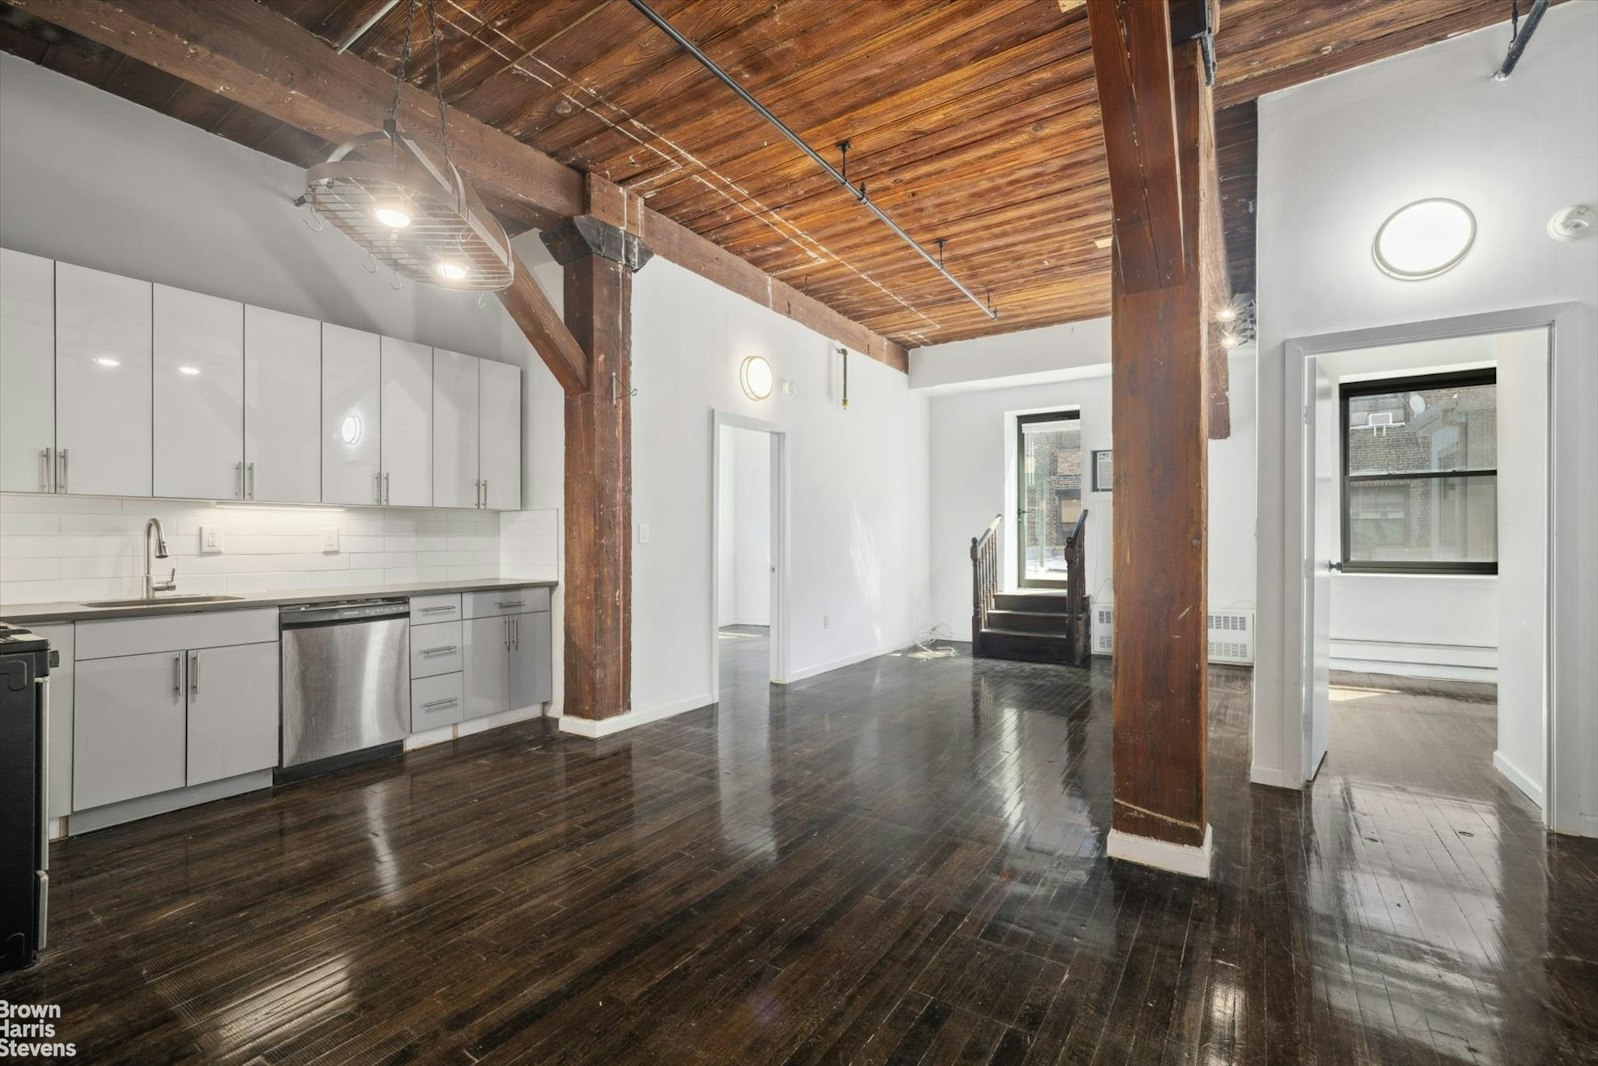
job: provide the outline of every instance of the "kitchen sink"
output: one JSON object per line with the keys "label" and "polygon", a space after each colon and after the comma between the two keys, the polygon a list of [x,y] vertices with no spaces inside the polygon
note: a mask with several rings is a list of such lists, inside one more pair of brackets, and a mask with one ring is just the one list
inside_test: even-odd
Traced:
{"label": "kitchen sink", "polygon": [[178,605],[229,602],[242,600],[243,596],[223,595],[210,595],[208,596],[160,596],[152,598],[145,598],[84,602],[81,606],[93,608],[112,608],[163,605],[173,604]]}

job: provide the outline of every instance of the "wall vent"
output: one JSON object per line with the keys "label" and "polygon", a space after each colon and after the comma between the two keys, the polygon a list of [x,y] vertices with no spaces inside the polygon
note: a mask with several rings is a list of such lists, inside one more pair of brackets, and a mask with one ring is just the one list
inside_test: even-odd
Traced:
{"label": "wall vent", "polygon": [[[1238,664],[1252,664],[1254,653],[1254,612],[1249,610],[1212,610],[1208,614],[1209,661],[1217,663]],[[1092,610],[1091,647],[1094,655],[1113,655],[1113,605],[1095,605]]]}

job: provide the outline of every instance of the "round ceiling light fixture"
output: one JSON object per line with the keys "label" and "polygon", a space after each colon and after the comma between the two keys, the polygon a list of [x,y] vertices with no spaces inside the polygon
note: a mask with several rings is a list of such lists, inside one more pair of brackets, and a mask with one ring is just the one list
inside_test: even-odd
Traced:
{"label": "round ceiling light fixture", "polygon": [[742,390],[752,400],[761,401],[769,398],[773,390],[774,376],[770,364],[761,356],[749,356],[742,361],[739,374]]}
{"label": "round ceiling light fixture", "polygon": [[1472,247],[1476,233],[1476,222],[1473,213],[1462,203],[1448,198],[1428,198],[1405,205],[1390,215],[1377,231],[1372,247],[1373,259],[1383,272],[1399,280],[1423,280],[1439,276],[1456,266]]}

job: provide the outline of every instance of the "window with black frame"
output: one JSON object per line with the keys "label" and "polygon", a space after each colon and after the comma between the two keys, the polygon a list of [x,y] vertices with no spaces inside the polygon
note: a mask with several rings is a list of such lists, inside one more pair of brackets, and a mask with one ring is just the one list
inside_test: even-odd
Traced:
{"label": "window with black frame", "polygon": [[1344,572],[1497,573],[1496,447],[1497,443],[1496,372],[1485,370],[1344,384],[1341,391],[1343,449],[1342,554]]}

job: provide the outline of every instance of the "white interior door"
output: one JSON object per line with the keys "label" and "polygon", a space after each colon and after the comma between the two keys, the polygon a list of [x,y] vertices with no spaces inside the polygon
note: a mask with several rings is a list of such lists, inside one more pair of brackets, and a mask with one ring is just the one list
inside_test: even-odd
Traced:
{"label": "white interior door", "polygon": [[64,263],[56,263],[56,439],[60,457],[57,490],[81,495],[152,496],[152,284]]}
{"label": "white interior door", "polygon": [[1305,518],[1307,567],[1304,670],[1305,780],[1313,779],[1328,750],[1329,704],[1330,618],[1333,569],[1341,560],[1340,527],[1340,407],[1335,386],[1316,360],[1311,358],[1306,366],[1307,403],[1312,418],[1306,427],[1306,484],[1311,486]]}
{"label": "white interior door", "polygon": [[244,315],[245,424],[244,443],[248,498],[265,502],[314,503],[321,499],[320,389],[321,323],[313,319],[247,305]]}
{"label": "white interior door", "polygon": [[154,427],[154,492],[155,496],[217,500],[244,498],[243,441],[244,408],[243,385],[243,304],[234,301],[156,284],[153,295]]}
{"label": "white interior door", "polygon": [[383,481],[383,502],[392,506],[425,507],[432,505],[432,463],[433,353],[428,346],[384,336],[381,340],[382,368],[381,446]]}
{"label": "white interior door", "polygon": [[378,335],[323,322],[321,374],[322,385],[321,418],[322,502],[341,504],[380,504],[380,446],[381,361]]}
{"label": "white interior door", "polygon": [[433,492],[435,507],[474,508],[480,506],[479,483],[479,361],[476,357],[434,348],[433,397]]}
{"label": "white interior door", "polygon": [[485,483],[484,489],[485,507],[496,510],[519,510],[521,505],[522,451],[521,420],[521,370],[516,366],[483,360],[479,362],[480,378],[480,427],[479,468]]}
{"label": "white interior door", "polygon": [[54,489],[55,407],[54,382],[55,341],[53,260],[0,248],[0,492],[48,492]]}

